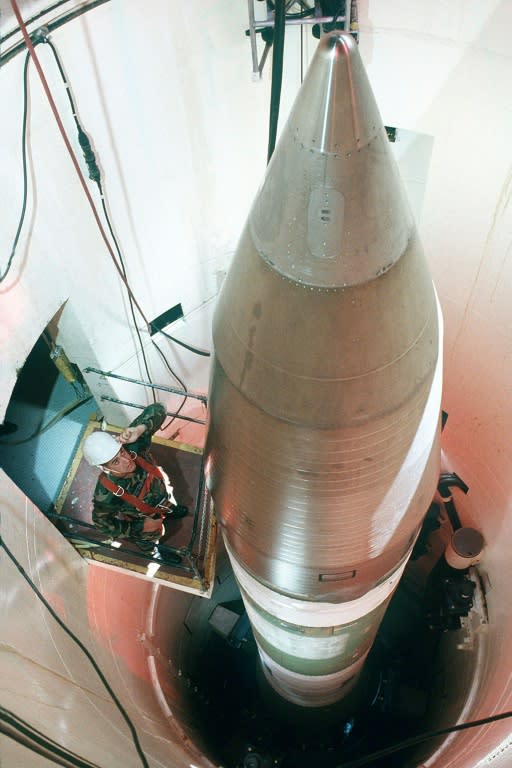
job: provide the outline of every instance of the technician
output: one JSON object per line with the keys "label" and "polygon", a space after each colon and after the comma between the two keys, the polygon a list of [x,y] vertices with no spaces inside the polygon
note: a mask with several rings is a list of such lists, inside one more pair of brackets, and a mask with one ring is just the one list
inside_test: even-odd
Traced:
{"label": "technician", "polygon": [[159,403],[149,406],[116,437],[109,433],[101,431],[92,432],[84,441],[83,454],[88,463],[102,470],[94,492],[92,519],[97,529],[113,538],[130,538],[147,556],[172,564],[177,564],[182,560],[178,555],[160,551],[157,545],[164,533],[164,522],[183,518],[188,512],[187,507],[176,503],[170,481],[164,470],[155,463],[150,453],[151,437],[160,428],[166,417],[165,407]]}

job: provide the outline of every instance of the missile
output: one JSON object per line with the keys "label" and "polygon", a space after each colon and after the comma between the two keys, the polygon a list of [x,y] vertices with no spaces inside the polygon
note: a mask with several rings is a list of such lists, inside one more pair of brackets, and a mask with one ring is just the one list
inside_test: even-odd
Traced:
{"label": "missile", "polygon": [[253,631],[265,677],[280,697],[302,707],[324,707],[343,699],[356,684],[388,604],[408,560],[438,482],[441,392],[442,321],[437,297],[379,112],[353,37],[336,30],[321,39],[254,202],[221,291],[215,311],[206,464],[207,479],[226,546]]}

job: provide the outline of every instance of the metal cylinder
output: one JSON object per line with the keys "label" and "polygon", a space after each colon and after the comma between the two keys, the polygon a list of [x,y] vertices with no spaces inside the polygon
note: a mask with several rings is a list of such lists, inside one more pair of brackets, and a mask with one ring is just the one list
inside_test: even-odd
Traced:
{"label": "metal cylinder", "polygon": [[444,555],[445,559],[449,566],[457,570],[464,570],[479,563],[483,557],[484,540],[482,534],[476,529],[469,527],[463,527],[456,530],[453,534],[450,541],[447,546]]}
{"label": "metal cylinder", "polygon": [[208,479],[223,533],[252,624],[268,680],[285,698],[305,706],[319,706],[340,698],[354,684],[436,488],[439,468],[439,424],[441,381],[441,323],[437,299],[383,126],[354,40],[338,30],[322,38],[252,208],[216,307],[207,456]]}

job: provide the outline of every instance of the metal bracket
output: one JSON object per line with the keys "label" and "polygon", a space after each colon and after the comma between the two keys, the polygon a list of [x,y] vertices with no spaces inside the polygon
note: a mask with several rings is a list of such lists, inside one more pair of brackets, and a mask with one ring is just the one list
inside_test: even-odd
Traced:
{"label": "metal bracket", "polygon": [[[299,26],[331,23],[335,20],[339,22],[343,22],[345,31],[351,31],[351,19],[355,14],[355,0],[345,0],[347,11],[344,15],[323,15],[321,0],[289,0],[286,4],[286,14],[294,6],[298,6],[298,11],[285,18],[285,25]],[[272,7],[266,1],[266,19],[256,20],[255,7],[256,0],[248,0],[249,31],[248,31],[251,43],[252,69],[253,80],[261,79],[263,69],[272,43],[266,42],[261,57],[258,61],[257,31],[273,27],[275,23],[274,17],[275,13]],[[310,15],[304,16],[299,15],[305,12]]]}

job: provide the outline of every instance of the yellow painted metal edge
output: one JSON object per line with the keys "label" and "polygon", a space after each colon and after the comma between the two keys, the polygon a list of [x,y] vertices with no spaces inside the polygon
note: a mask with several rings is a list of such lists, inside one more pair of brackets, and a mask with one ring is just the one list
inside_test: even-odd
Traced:
{"label": "yellow painted metal edge", "polygon": [[[198,447],[165,438],[158,436],[152,436],[152,443],[155,443],[178,449],[184,451],[202,455],[203,449]],[[124,427],[118,427],[114,425],[107,424],[107,430],[119,433],[123,431]],[[101,430],[101,424],[95,421],[96,428]]]}
{"label": "yellow painted metal edge", "polygon": [[72,462],[65,481],[55,503],[55,509],[57,513],[60,513],[65,500],[75,476],[82,457],[82,446],[86,437],[99,426],[99,423],[95,421],[91,421],[87,426],[81,438],[80,443]]}
{"label": "yellow painted metal edge", "polygon": [[211,585],[215,576],[216,556],[216,547],[218,528],[217,521],[212,500],[210,511],[209,529],[207,539],[204,578],[203,576],[204,581],[208,587]]}
{"label": "yellow painted metal edge", "polygon": [[109,565],[117,569],[119,568],[137,573],[149,579],[157,581],[165,581],[174,584],[182,585],[199,593],[207,591],[208,585],[201,581],[194,578],[189,578],[170,573],[160,570],[152,576],[147,576],[147,566],[139,565],[135,563],[129,563],[124,560],[111,557],[92,550],[80,550],[80,554],[87,560],[96,561]]}

